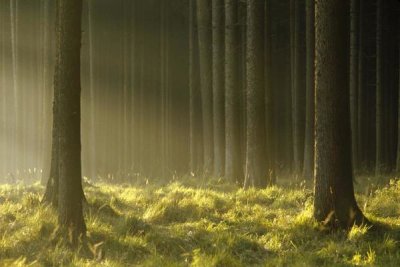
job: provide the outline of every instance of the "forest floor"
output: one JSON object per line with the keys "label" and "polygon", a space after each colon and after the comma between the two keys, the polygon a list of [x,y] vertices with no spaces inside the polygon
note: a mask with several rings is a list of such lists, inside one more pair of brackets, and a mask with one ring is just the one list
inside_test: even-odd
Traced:
{"label": "forest floor", "polygon": [[312,219],[312,190],[303,183],[287,183],[261,190],[250,189],[246,191],[217,179],[206,181],[197,181],[193,179],[184,179],[165,184],[111,185],[104,183],[95,183],[85,188],[88,204],[84,209],[88,231],[87,236],[78,249],[71,249],[67,242],[53,238],[56,227],[57,217],[53,208],[39,204],[44,189],[39,185],[0,185],[0,266],[184,266],[365,266],[400,266],[400,181],[392,180],[385,185],[375,185],[374,181],[364,182],[370,186],[357,185],[359,203],[370,220],[381,225],[376,231],[363,227],[354,227],[348,232],[343,231],[329,232]]}

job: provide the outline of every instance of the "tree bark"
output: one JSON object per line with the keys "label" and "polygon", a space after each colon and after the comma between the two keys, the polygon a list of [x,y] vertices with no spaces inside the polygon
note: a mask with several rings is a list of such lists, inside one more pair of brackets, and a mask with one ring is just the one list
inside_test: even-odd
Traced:
{"label": "tree bark", "polygon": [[358,129],[357,114],[358,106],[357,108],[358,100],[358,90],[359,86],[358,81],[359,70],[358,72],[359,62],[359,24],[360,0],[351,0],[351,8],[350,13],[351,19],[350,42],[350,102],[351,122],[352,144],[352,160],[354,169],[357,169],[358,165],[358,148],[357,146],[358,142],[357,137]]}
{"label": "tree bark", "polygon": [[272,80],[272,67],[273,69],[272,60],[272,22],[271,1],[267,0],[265,3],[265,34],[264,38],[265,46],[265,112],[266,144],[265,148],[267,175],[267,181],[268,185],[272,185],[276,183],[276,152],[274,144],[275,134],[273,124],[273,120],[274,115],[273,110],[273,96],[274,96]]}
{"label": "tree bark", "polygon": [[190,36],[189,43],[189,76],[190,98],[190,172],[194,175],[201,171],[203,159],[202,150],[203,152],[202,126],[201,98],[199,68],[198,39],[198,35],[196,19],[196,0],[190,0],[189,13],[189,32]]}
{"label": "tree bark", "polygon": [[225,115],[224,106],[224,36],[224,0],[212,0],[212,35],[213,53],[212,57],[213,71],[212,77],[213,77],[213,108],[214,144],[214,176],[219,177],[224,176],[225,145],[225,126],[224,119]]}
{"label": "tree bark", "polygon": [[267,177],[265,162],[265,116],[264,65],[264,1],[262,0],[249,0],[247,3],[247,43],[246,56],[247,60],[246,64],[247,72],[247,105],[246,109],[247,117],[247,141],[246,164],[246,173],[244,187],[262,187],[266,186]]}
{"label": "tree bark", "polygon": [[242,153],[241,150],[241,113],[240,106],[241,92],[239,82],[240,70],[238,65],[240,61],[239,57],[239,53],[237,53],[237,48],[240,41],[240,31],[238,17],[238,1],[234,0],[225,0],[225,137],[226,141],[225,154],[225,177],[230,181],[241,184],[243,183],[243,166],[241,158]]}
{"label": "tree bark", "polygon": [[355,224],[360,224],[366,221],[356,202],[354,194],[351,158],[351,140],[349,94],[349,67],[348,63],[349,55],[349,1],[317,0],[315,8],[316,46],[315,74],[316,78],[316,113],[315,180],[314,216],[317,221],[323,222],[331,227],[347,228]]}
{"label": "tree bark", "polygon": [[201,92],[202,104],[203,126],[203,140],[204,150],[203,154],[204,158],[204,165],[203,169],[204,175],[210,175],[213,171],[214,146],[213,133],[213,108],[212,83],[213,79],[212,74],[212,18],[211,0],[197,0],[197,16],[198,28],[199,44],[200,60]]}
{"label": "tree bark", "polygon": [[56,56],[56,70],[54,78],[54,82],[55,90],[59,93],[59,97],[55,98],[57,110],[59,114],[59,133],[58,137],[59,153],[58,165],[59,177],[58,220],[59,227],[68,231],[71,235],[72,239],[72,243],[76,243],[79,237],[86,234],[86,228],[83,216],[82,203],[84,198],[81,180],[81,124],[80,120],[81,110],[80,106],[81,90],[80,63],[82,0],[58,0],[58,13]]}
{"label": "tree bark", "polygon": [[94,76],[94,45],[93,47],[94,39],[93,35],[94,29],[93,22],[93,0],[87,0],[88,8],[88,23],[89,55],[89,78],[90,112],[90,136],[89,140],[90,144],[90,151],[89,155],[90,159],[90,175],[92,178],[96,178],[96,137],[95,130],[96,132],[95,125],[95,93],[94,89],[95,85]]}

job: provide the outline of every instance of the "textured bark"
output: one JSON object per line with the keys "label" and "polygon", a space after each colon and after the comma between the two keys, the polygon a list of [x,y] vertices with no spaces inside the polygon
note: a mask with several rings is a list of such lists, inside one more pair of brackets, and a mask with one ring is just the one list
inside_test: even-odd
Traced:
{"label": "textured bark", "polygon": [[246,53],[247,81],[246,96],[247,104],[246,108],[247,116],[247,142],[246,163],[245,188],[250,187],[262,187],[266,186],[267,176],[265,165],[265,114],[264,67],[264,0],[249,0],[247,3],[247,46]]}
{"label": "textured bark", "polygon": [[354,224],[359,224],[365,221],[362,213],[357,205],[354,194],[351,158],[351,140],[349,94],[349,67],[348,63],[349,55],[349,2],[333,0],[317,0],[315,13],[316,53],[315,69],[316,81],[316,112],[315,183],[314,216],[317,221],[323,222],[332,227],[339,227],[343,228],[350,227]]}
{"label": "textured bark", "polygon": [[213,71],[213,110],[214,114],[213,118],[214,134],[214,174],[216,177],[220,177],[224,175],[225,145],[225,126],[224,119],[225,115],[224,108],[224,38],[224,0],[212,0],[212,33],[213,53],[212,57]]}
{"label": "textured bark", "polygon": [[59,117],[59,133],[58,137],[59,153],[58,163],[59,179],[58,218],[59,228],[68,230],[71,235],[73,244],[77,242],[78,237],[86,234],[86,228],[83,216],[82,203],[84,198],[81,180],[81,132],[80,119],[81,111],[80,106],[81,88],[80,65],[81,31],[82,0],[58,0],[58,7],[57,39],[56,52],[56,70],[54,78],[54,83],[55,91],[59,93],[59,98],[55,98]]}
{"label": "textured bark", "polygon": [[238,65],[240,61],[237,51],[237,46],[240,41],[240,30],[238,20],[238,1],[234,0],[225,0],[225,136],[226,140],[225,163],[225,177],[233,182],[242,183],[243,181],[243,166],[241,158],[241,137],[240,133],[241,129],[241,115],[240,104],[241,94],[239,82],[240,70]]}
{"label": "textured bark", "polygon": [[358,69],[359,65],[359,20],[360,4],[360,0],[351,0],[351,7],[350,14],[351,18],[350,43],[350,101],[351,123],[352,141],[352,160],[354,169],[357,169],[358,163],[358,156],[357,137],[358,129],[357,114],[358,106],[357,108],[358,100],[358,77],[359,73]]}
{"label": "textured bark", "polygon": [[314,70],[315,48],[315,40],[314,11],[315,5],[314,7],[315,0],[306,0],[306,111],[305,134],[304,159],[303,168],[303,178],[307,179],[311,179],[314,175],[314,127],[315,116],[314,108],[315,110],[314,99]]}
{"label": "textured bark", "polygon": [[212,89],[213,80],[212,73],[212,9],[211,0],[197,0],[197,17],[199,42],[200,64],[200,77],[202,105],[203,127],[203,140],[204,150],[203,154],[204,158],[204,165],[203,169],[204,175],[210,175],[213,171],[213,156],[214,152],[213,127],[213,107],[212,100],[213,102]]}

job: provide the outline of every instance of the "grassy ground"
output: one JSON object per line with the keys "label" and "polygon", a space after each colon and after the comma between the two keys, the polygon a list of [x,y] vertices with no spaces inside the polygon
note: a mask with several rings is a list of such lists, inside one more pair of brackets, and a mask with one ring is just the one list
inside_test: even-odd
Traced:
{"label": "grassy ground", "polygon": [[166,266],[348,266],[353,265],[400,266],[400,182],[392,180],[388,186],[359,187],[358,201],[371,221],[386,225],[387,229],[370,230],[365,227],[355,227],[349,232],[328,233],[312,219],[312,191],[304,186],[295,187],[287,184],[262,190],[243,190],[216,180],[205,182],[185,180],[159,186],[148,184],[137,186],[98,184],[85,188],[89,204],[85,209],[88,235],[78,250],[71,249],[66,242],[58,241],[53,237],[56,224],[56,215],[53,209],[39,203],[44,189],[38,185],[28,186],[0,186],[0,266]]}

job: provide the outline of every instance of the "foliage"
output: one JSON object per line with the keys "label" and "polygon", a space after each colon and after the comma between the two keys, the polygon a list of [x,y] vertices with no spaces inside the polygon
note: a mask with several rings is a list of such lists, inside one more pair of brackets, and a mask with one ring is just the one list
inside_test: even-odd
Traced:
{"label": "foliage", "polygon": [[400,221],[399,212],[400,182],[392,180],[388,186],[378,187],[367,195],[359,194],[358,198],[368,217],[387,228],[371,229],[367,227],[354,227],[348,232],[327,232],[312,219],[312,194],[310,189],[292,186],[272,187],[262,190],[243,190],[215,179],[206,181],[187,178],[162,185],[152,184],[137,186],[98,184],[86,186],[85,190],[88,200],[85,210],[88,234],[78,249],[72,249],[67,243],[54,238],[57,217],[54,209],[39,202],[44,189],[38,184],[30,186],[0,186],[0,266],[56,266],[60,265],[85,266],[308,266],[364,266],[368,265],[389,266],[400,266],[399,240],[400,236]]}

